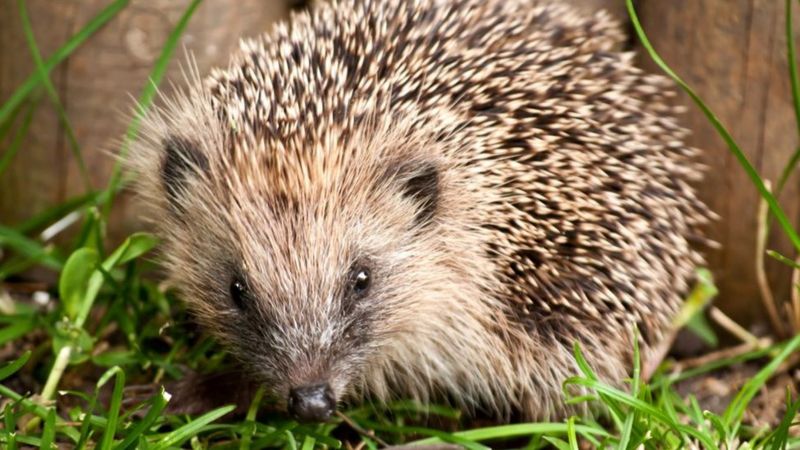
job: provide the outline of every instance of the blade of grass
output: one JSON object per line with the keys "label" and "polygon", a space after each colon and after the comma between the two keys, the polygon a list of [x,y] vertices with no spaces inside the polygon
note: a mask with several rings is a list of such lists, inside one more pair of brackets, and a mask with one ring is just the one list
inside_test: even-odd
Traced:
{"label": "blade of grass", "polygon": [[45,419],[45,422],[42,434],[40,448],[42,449],[49,450],[54,448],[55,430],[55,425],[56,413],[54,408],[49,408],[48,412]]}
{"label": "blade of grass", "polygon": [[286,447],[287,447],[291,450],[297,450],[297,445],[296,440],[292,432],[288,430],[285,430],[286,440]]}
{"label": "blade of grass", "polygon": [[[45,419],[48,413],[49,408],[47,408],[34,402],[28,398],[23,396],[1,384],[0,385],[0,397],[6,397],[21,404],[40,419]],[[73,442],[77,442],[79,439],[79,432],[66,424],[63,420],[56,416],[56,424],[57,428],[60,428],[60,432],[70,438]]]}
{"label": "blade of grass", "polygon": [[0,346],[12,341],[26,334],[34,329],[36,323],[34,317],[29,315],[30,316],[19,316],[19,319],[15,321],[6,327],[0,329]]}
{"label": "blade of grass", "polygon": [[142,118],[151,105],[157,93],[157,89],[165,73],[179,40],[195,11],[203,0],[193,0],[186,9],[163,45],[161,53],[155,63],[149,77],[150,81],[144,88],[139,97],[136,113],[127,130],[119,157],[114,166],[106,191],[108,195],[103,210],[103,216],[108,217],[116,192],[120,189],[122,180],[122,162],[126,156],[131,142],[137,137]]}
{"label": "blade of grass", "polygon": [[[65,59],[89,37],[97,31],[111,19],[123,8],[128,4],[129,0],[115,0],[90,21],[77,33],[72,37],[60,48],[44,62],[44,67],[47,74]],[[0,106],[0,123],[4,122],[12,113],[28,96],[40,82],[40,74],[38,70],[31,74],[20,87],[16,89],[9,99]]]}
{"label": "blade of grass", "polygon": [[11,130],[16,121],[17,118],[22,109],[19,105],[11,111],[7,120],[0,122],[0,141],[2,141]]}
{"label": "blade of grass", "polygon": [[31,446],[33,448],[39,449],[42,447],[40,439],[35,437],[29,436],[16,435],[14,438],[15,441],[24,444]]}
{"label": "blade of grass", "polygon": [[314,438],[310,436],[306,436],[302,445],[301,450],[314,450],[315,440]]}
{"label": "blade of grass", "polygon": [[618,448],[622,449],[626,449],[630,447],[630,442],[634,423],[635,415],[631,414],[626,417],[623,428],[621,434],[619,443]]}
{"label": "blade of grass", "polygon": [[657,388],[666,387],[687,379],[694,378],[703,374],[712,372],[718,369],[738,364],[771,355],[776,353],[780,347],[779,345],[772,345],[765,348],[759,348],[729,357],[711,361],[698,367],[693,368],[665,376],[653,382],[652,387]]}
{"label": "blade of grass", "polygon": [[32,28],[25,5],[25,0],[17,0],[18,10],[25,38],[32,57],[36,65],[40,80],[43,84],[47,93],[57,112],[58,116],[67,136],[73,156],[76,158],[80,173],[87,191],[92,191],[92,186],[88,171],[86,167],[80,147],[78,143],[72,126],[57,92],[49,76],[49,73],[43,62]]}
{"label": "blade of grass", "polygon": [[[599,382],[599,379],[583,355],[579,343],[575,342],[573,346],[573,355],[580,370],[588,380]],[[624,414],[618,403],[612,398],[603,397],[603,393],[598,393],[603,403],[606,407],[617,429],[621,429],[624,427],[622,418]],[[565,398],[570,399],[571,395],[568,388],[568,379],[562,383],[562,391]],[[574,401],[574,398],[567,401]]]}
{"label": "blade of grass", "polygon": [[673,79],[701,110],[724,141],[730,150],[768,205],[772,213],[776,218],[784,232],[796,249],[800,252],[800,237],[773,195],[769,192],[760,176],[723,124],[690,86],[667,65],[656,51],[650,42],[641,25],[633,4],[633,0],[626,0],[628,13],[635,31],[641,43],[651,58],[669,77]]}
{"label": "blade of grass", "polygon": [[312,438],[316,441],[319,446],[324,446],[331,449],[338,449],[342,447],[341,441],[317,431],[315,427],[305,427],[301,431],[299,427],[296,431],[300,430],[300,433]]}
{"label": "blade of grass", "polygon": [[787,385],[786,394],[786,410],[783,418],[780,423],[765,442],[764,448],[769,448],[772,450],[778,450],[787,448],[789,438],[790,428],[794,419],[800,408],[800,401],[792,401],[791,390]]}
{"label": "blade of grass", "polygon": [[117,427],[122,398],[123,389],[125,384],[125,374],[120,367],[116,366],[107,371],[100,379],[97,384],[98,389],[106,383],[111,377],[115,377],[115,383],[112,394],[107,423],[99,448],[101,450],[107,450],[111,448]]}
{"label": "blade of grass", "polygon": [[75,197],[48,209],[21,223],[15,227],[18,232],[24,234],[30,233],[47,226],[57,221],[71,213],[91,204],[94,204],[101,200],[102,194],[97,192],[93,192]]}
{"label": "blade of grass", "polygon": [[7,432],[5,437],[8,450],[16,450],[17,447],[16,442],[16,433],[18,417],[15,412],[16,404],[13,402],[7,402],[3,410],[3,416],[5,428],[3,431]]}
{"label": "blade of grass", "polygon": [[5,171],[22,146],[22,143],[27,134],[32,121],[33,114],[35,110],[35,104],[30,104],[26,110],[26,112],[21,124],[10,145],[6,149],[0,157],[0,175]]}
{"label": "blade of grass", "polygon": [[709,437],[693,428],[673,421],[671,416],[665,412],[646,402],[636,398],[631,397],[629,394],[591,379],[579,377],[571,377],[565,381],[565,384],[574,384],[592,389],[605,396],[629,407],[637,410],[648,417],[665,425],[680,434],[691,436],[703,443],[708,448],[715,449],[717,448]]}
{"label": "blade of grass", "polygon": [[[791,156],[789,160],[784,167],[778,181],[775,191],[775,196],[779,197],[785,186],[789,178],[797,167],[798,162],[800,162],[800,148],[799,146]],[[771,224],[771,219],[769,223]]]}
{"label": "blade of grass", "polygon": [[14,275],[21,273],[28,269],[37,265],[39,261],[24,258],[17,255],[15,255],[6,259],[0,266],[0,280],[6,279]]}
{"label": "blade of grass", "polygon": [[15,373],[25,365],[29,359],[31,355],[31,351],[26,351],[22,356],[15,360],[3,366],[0,370],[0,381],[9,377]]}
{"label": "blade of grass", "polygon": [[578,450],[577,436],[575,426],[575,416],[571,416],[568,420],[567,425],[567,433],[569,446],[571,450]]}
{"label": "blade of grass", "polygon": [[161,439],[159,443],[150,448],[154,450],[163,450],[173,446],[177,446],[187,439],[197,434],[202,428],[234,410],[236,406],[231,405],[222,407],[209,412],[188,423],[169,433]]}
{"label": "blade of grass", "polygon": [[[800,78],[796,58],[796,48],[793,29],[793,13],[792,0],[785,0],[785,32],[787,43],[787,57],[793,104],[798,134],[800,134]],[[779,197],[786,183],[800,160],[800,148],[797,148],[783,169],[778,181],[775,192],[775,196]]]}
{"label": "blade of grass", "polygon": [[800,76],[798,73],[798,68],[796,58],[796,48],[794,38],[793,25],[793,13],[792,0],[786,0],[785,3],[785,29],[787,44],[787,59],[789,67],[789,73],[796,123],[798,134],[800,134]]}
{"label": "blade of grass", "polygon": [[[636,398],[641,398],[641,367],[639,343],[639,334],[638,330],[634,325],[633,332],[633,361],[634,365],[632,377],[632,382],[631,395]],[[629,413],[625,420],[621,433],[619,448],[624,449],[628,449],[631,438],[634,424],[638,413],[634,410]]]}
{"label": "blade of grass", "polygon": [[60,270],[63,264],[62,261],[42,245],[34,240],[30,239],[13,229],[0,225],[0,247],[7,246],[24,256],[37,261],[43,265],[53,269]]}
{"label": "blade of grass", "polygon": [[166,406],[170,399],[170,395],[164,391],[162,386],[159,393],[152,400],[151,405],[145,417],[136,423],[136,425],[129,430],[124,440],[114,447],[114,450],[125,450],[133,444],[138,441],[140,436],[154,423]]}
{"label": "blade of grass", "polygon": [[748,404],[760,389],[774,373],[783,362],[787,358],[800,347],[800,335],[797,335],[786,344],[781,351],[768,365],[763,368],[753,377],[748,381],[734,398],[726,409],[722,417],[727,425],[731,426],[740,420]]}
{"label": "blade of grass", "polygon": [[[450,433],[435,429],[418,426],[401,426],[385,423],[379,423],[367,420],[360,420],[359,425],[365,429],[383,431],[395,434],[401,435],[415,434],[429,436],[432,438],[414,442],[444,442],[455,444],[467,449],[476,450],[486,450],[487,447],[474,441],[475,440],[459,436],[455,433]],[[428,439],[436,439],[432,441]]]}
{"label": "blade of grass", "polygon": [[[471,430],[454,432],[451,436],[477,442],[495,439],[505,438],[507,439],[527,436],[551,434],[567,434],[567,425],[564,423],[544,423],[529,423],[506,425],[482,428]],[[610,436],[606,431],[600,428],[595,428],[582,425],[575,425],[575,431],[580,434],[606,437]],[[409,443],[409,445],[429,445],[443,442],[439,437],[430,437]]]}
{"label": "blade of grass", "polygon": [[766,253],[769,256],[786,265],[795,269],[800,269],[800,264],[793,260],[785,256],[774,250],[767,250]]}
{"label": "blade of grass", "polygon": [[91,428],[91,419],[96,407],[99,394],[96,390],[95,393],[87,402],[88,406],[84,411],[84,415],[80,430],[80,438],[75,447],[76,450],[80,450],[84,449],[93,431]]}
{"label": "blade of grass", "polygon": [[561,439],[552,437],[547,437],[547,436],[543,438],[555,448],[558,450],[571,450],[569,444],[565,441]]}
{"label": "blade of grass", "polygon": [[256,415],[265,391],[263,386],[260,386],[253,397],[245,419],[245,427],[241,439],[239,447],[240,450],[249,450],[251,445],[253,435],[255,431],[255,423]]}

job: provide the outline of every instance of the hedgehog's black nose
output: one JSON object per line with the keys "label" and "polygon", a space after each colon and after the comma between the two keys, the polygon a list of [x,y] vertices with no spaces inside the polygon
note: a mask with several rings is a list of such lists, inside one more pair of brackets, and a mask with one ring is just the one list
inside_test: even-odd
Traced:
{"label": "hedgehog's black nose", "polygon": [[288,401],[288,411],[292,416],[301,421],[308,422],[323,422],[329,419],[336,407],[336,401],[333,392],[328,384],[319,384],[298,387],[290,390]]}

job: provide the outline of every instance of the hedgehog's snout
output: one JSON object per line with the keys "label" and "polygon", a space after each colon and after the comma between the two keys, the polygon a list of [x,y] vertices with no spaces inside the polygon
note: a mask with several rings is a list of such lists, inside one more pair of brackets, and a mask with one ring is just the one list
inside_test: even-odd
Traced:
{"label": "hedgehog's snout", "polygon": [[304,422],[323,422],[329,419],[336,408],[336,400],[333,391],[328,383],[320,383],[322,384],[308,385],[297,387],[290,389],[287,407],[290,414],[295,418]]}

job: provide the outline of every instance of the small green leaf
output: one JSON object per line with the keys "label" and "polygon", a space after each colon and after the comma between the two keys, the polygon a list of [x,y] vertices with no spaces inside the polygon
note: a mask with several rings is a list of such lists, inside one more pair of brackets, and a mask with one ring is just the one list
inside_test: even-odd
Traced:
{"label": "small green leaf", "polygon": [[128,245],[124,247],[125,250],[119,256],[118,260],[115,265],[122,265],[135,259],[146,253],[155,247],[158,242],[157,238],[153,235],[148,233],[140,232],[132,234],[127,241]]}
{"label": "small green leaf", "polygon": [[702,313],[705,308],[713,299],[718,293],[718,289],[714,283],[712,274],[707,268],[699,268],[696,272],[696,284],[686,299],[679,312],[673,320],[673,324],[677,329],[687,325],[690,320],[695,316]]}
{"label": "small green leaf", "polygon": [[86,299],[89,281],[96,268],[100,261],[100,257],[97,251],[93,248],[83,247],[72,253],[65,264],[59,282],[59,293],[66,315],[69,319],[74,321],[80,311],[82,302]]}

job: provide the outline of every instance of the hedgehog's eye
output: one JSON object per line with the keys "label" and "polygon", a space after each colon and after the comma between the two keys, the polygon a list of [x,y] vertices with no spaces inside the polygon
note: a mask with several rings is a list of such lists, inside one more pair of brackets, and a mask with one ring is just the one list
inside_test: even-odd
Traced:
{"label": "hedgehog's eye", "polygon": [[236,306],[240,309],[245,309],[245,301],[248,295],[248,289],[246,285],[242,280],[238,279],[234,279],[231,283],[230,288],[230,295],[232,300]]}
{"label": "hedgehog's eye", "polygon": [[367,292],[369,288],[371,283],[369,270],[365,268],[358,268],[353,271],[352,276],[352,289],[355,294],[362,296]]}

